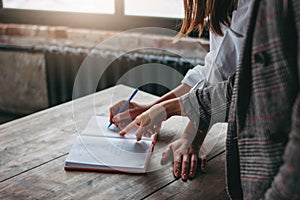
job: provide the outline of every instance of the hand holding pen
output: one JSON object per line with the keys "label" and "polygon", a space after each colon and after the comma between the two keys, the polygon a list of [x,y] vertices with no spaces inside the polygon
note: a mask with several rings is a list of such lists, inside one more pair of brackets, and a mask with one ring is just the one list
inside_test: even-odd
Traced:
{"label": "hand holding pen", "polygon": [[136,103],[131,103],[131,101],[137,93],[139,89],[137,88],[136,88],[127,101],[121,101],[114,105],[110,108],[110,123],[108,126],[108,128],[113,124],[118,127],[123,127],[126,123],[127,120],[128,122],[128,123],[132,120],[128,112],[123,112],[130,107],[130,104],[134,104]]}

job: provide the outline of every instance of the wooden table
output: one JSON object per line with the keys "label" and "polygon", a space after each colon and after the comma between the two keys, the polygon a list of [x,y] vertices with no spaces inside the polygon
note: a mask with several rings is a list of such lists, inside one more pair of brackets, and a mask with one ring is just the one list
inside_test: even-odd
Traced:
{"label": "wooden table", "polygon": [[[224,167],[225,158],[224,153],[217,156],[209,161],[206,175],[199,173],[195,179],[185,182],[181,180],[176,180],[173,176],[171,163],[165,167],[142,175],[136,175],[112,173],[82,172],[70,172],[64,170],[64,162],[74,140],[77,135],[77,130],[87,122],[80,119],[86,119],[92,114],[100,114],[106,112],[109,105],[121,99],[126,99],[133,89],[123,85],[119,85],[99,92],[94,95],[90,95],[28,116],[2,125],[0,127],[0,199],[227,199],[225,188]],[[153,101],[156,97],[140,91],[134,100],[141,102]],[[160,136],[158,142],[158,148],[162,148],[169,142],[167,135]],[[90,114],[92,106],[95,112]],[[91,105],[95,101],[95,106]]]}

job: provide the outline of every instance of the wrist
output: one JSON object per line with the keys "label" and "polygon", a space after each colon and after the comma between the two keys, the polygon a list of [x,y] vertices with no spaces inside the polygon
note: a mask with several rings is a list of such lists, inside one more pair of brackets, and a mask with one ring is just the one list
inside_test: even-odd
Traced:
{"label": "wrist", "polygon": [[175,98],[164,102],[163,104],[162,102],[162,105],[166,112],[167,118],[171,118],[169,117],[176,115],[181,115],[181,109],[180,105],[179,100],[178,98]]}
{"label": "wrist", "polygon": [[143,105],[143,111],[144,113],[147,109],[148,110],[156,104],[154,103],[152,104],[147,104]]}
{"label": "wrist", "polygon": [[192,139],[190,138],[194,139],[196,137],[197,133],[197,129],[195,129],[192,122],[190,120],[184,131],[182,135],[183,138],[188,139]]}
{"label": "wrist", "polygon": [[148,111],[150,119],[153,120],[160,122],[165,121],[167,119],[167,115],[166,111],[162,105],[160,104],[156,104],[152,106]]}

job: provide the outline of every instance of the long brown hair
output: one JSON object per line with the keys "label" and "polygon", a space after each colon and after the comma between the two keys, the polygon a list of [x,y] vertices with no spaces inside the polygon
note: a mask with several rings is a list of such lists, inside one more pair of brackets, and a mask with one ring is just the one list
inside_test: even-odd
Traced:
{"label": "long brown hair", "polygon": [[204,26],[207,25],[211,31],[218,35],[223,36],[223,31],[222,33],[221,25],[229,26],[230,24],[232,14],[233,10],[237,8],[237,0],[184,0],[184,14],[185,16],[183,20],[180,32],[181,35],[185,35],[189,34],[192,30],[198,29],[199,37],[202,33]]}

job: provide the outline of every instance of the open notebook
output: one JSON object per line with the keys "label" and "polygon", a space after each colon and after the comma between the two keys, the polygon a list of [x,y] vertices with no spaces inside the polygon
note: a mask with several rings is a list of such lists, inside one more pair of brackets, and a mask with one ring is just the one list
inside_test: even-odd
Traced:
{"label": "open notebook", "polygon": [[108,130],[108,117],[102,116],[92,116],[86,127],[76,139],[69,153],[65,162],[65,170],[85,170],[100,171],[115,172],[138,173],[145,173],[148,167],[152,151],[156,141],[156,134],[150,138],[143,138],[140,142],[136,142],[136,138],[134,132],[127,133],[125,136],[120,136],[117,129],[112,125]]}
{"label": "open notebook", "polygon": [[[137,143],[134,131],[125,135],[124,137],[119,135],[117,129],[113,126],[109,129],[107,128],[108,124],[108,117],[100,116],[94,116],[93,115],[84,129],[76,139],[65,162],[65,170],[86,170],[99,171],[116,172],[139,173],[143,173],[157,169],[162,167],[160,163],[161,155],[165,149],[167,144],[171,143],[181,136],[188,122],[188,119],[183,117],[173,117],[163,123],[160,133],[162,138],[167,135],[171,136],[172,140],[168,141],[165,145],[156,147],[156,151],[153,151],[157,136],[150,138],[143,137],[143,139]],[[223,123],[216,123],[210,130],[206,136],[199,153],[199,157],[205,155],[208,160],[225,151],[225,144],[227,128],[227,124]]]}

